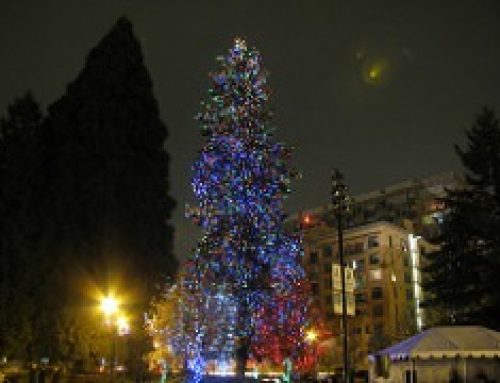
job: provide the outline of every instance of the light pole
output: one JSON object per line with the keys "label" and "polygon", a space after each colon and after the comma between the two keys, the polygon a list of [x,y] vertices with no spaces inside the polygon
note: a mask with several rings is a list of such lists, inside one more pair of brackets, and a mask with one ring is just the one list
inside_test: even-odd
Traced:
{"label": "light pole", "polygon": [[318,379],[318,363],[317,348],[318,346],[316,342],[318,336],[317,332],[313,329],[306,331],[306,335],[305,338],[308,343],[314,346],[314,372],[316,376],[316,379]]}
{"label": "light pole", "polygon": [[332,176],[332,187],[331,191],[332,205],[333,210],[337,223],[338,244],[341,279],[341,285],[342,307],[341,326],[343,338],[343,382],[347,382],[349,369],[348,362],[348,348],[347,325],[347,311],[345,273],[345,267],[343,249],[343,219],[348,211],[349,210],[350,198],[348,194],[348,189],[344,182],[344,178],[338,169],[334,169]]}
{"label": "light pole", "polygon": [[111,343],[112,351],[111,349],[110,372],[110,380],[112,383],[114,379],[114,375],[116,352],[116,347],[117,321],[117,317],[119,305],[117,299],[112,296],[108,296],[101,299],[101,309],[104,314],[105,318],[105,324],[110,328],[111,334]]}

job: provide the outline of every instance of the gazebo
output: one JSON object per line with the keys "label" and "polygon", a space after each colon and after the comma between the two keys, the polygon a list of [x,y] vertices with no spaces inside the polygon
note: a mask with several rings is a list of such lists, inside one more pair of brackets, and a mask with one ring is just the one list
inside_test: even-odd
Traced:
{"label": "gazebo", "polygon": [[388,348],[376,352],[369,355],[371,382],[407,383],[476,382],[500,381],[500,333],[480,326],[448,326],[431,328]]}

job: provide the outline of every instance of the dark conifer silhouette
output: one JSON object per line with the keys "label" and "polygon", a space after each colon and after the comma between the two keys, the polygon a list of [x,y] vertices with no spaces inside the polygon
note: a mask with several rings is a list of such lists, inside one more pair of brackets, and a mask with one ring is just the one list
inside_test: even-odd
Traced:
{"label": "dark conifer silhouette", "polygon": [[83,69],[58,101],[49,106],[48,115],[43,121],[39,107],[30,94],[16,100],[9,106],[7,116],[0,122],[0,356],[19,357],[35,361],[48,355],[52,362],[59,361],[72,366],[108,351],[98,350],[101,340],[102,322],[96,318],[96,286],[105,294],[109,285],[116,284],[117,293],[127,296],[125,311],[138,321],[134,323],[137,337],[129,341],[139,346],[142,313],[159,286],[163,286],[166,277],[175,273],[177,264],[172,250],[173,230],[168,221],[175,204],[169,193],[169,157],[165,149],[167,129],[159,117],[158,105],[153,95],[151,79],[144,64],[140,46],[127,19],[122,17],[110,31],[88,55]]}
{"label": "dark conifer silhouette", "polygon": [[433,294],[426,299],[426,306],[441,309],[441,322],[459,324],[481,324],[494,329],[500,329],[500,293],[497,282],[497,275],[500,268],[500,125],[492,109],[485,107],[476,120],[472,128],[466,131],[467,141],[465,148],[455,147],[465,169],[466,177],[466,187],[462,190],[449,191],[444,201],[447,210],[442,229],[441,248],[438,252],[428,255],[430,262],[426,268],[428,280],[424,287]]}
{"label": "dark conifer silhouette", "polygon": [[27,94],[8,105],[7,116],[0,121],[0,355],[11,357],[28,357],[33,351],[34,332],[33,327],[34,319],[40,298],[40,286],[42,281],[44,262],[40,260],[37,246],[40,235],[40,225],[38,203],[41,179],[38,166],[40,158],[38,141],[42,116],[39,106],[31,94]]}
{"label": "dark conifer silhouette", "polygon": [[150,76],[144,64],[140,45],[134,35],[131,23],[125,18],[120,18],[111,30],[88,55],[84,68],[75,80],[68,85],[65,95],[49,107],[44,138],[47,156],[49,199],[48,224],[53,227],[51,243],[56,253],[74,256],[79,266],[102,282],[115,272],[127,279],[127,284],[151,295],[164,276],[174,273],[176,265],[172,250],[173,229],[167,222],[175,203],[168,194],[168,175],[169,157],[165,149],[167,129],[159,117],[158,106],[153,94]]}

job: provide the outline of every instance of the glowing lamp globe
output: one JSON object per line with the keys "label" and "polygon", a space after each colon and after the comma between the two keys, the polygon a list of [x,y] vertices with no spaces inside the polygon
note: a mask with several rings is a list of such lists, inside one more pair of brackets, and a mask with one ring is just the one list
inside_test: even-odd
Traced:
{"label": "glowing lamp globe", "polygon": [[117,300],[113,297],[103,297],[101,301],[101,309],[106,316],[110,316],[116,313],[118,309],[118,304]]}
{"label": "glowing lamp globe", "polygon": [[311,343],[315,341],[317,338],[317,334],[314,330],[310,330],[306,332],[306,340]]}

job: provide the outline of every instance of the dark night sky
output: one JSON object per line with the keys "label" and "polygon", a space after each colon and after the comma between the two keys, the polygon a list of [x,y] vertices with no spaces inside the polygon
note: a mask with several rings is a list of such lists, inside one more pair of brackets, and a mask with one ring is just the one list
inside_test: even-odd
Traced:
{"label": "dark night sky", "polygon": [[7,103],[30,88],[44,106],[58,98],[83,65],[85,55],[109,29],[121,14],[128,15],[142,44],[147,66],[151,73],[162,117],[171,130],[167,148],[172,156],[172,192],[179,204],[174,217],[177,233],[177,251],[180,256],[195,243],[196,233],[191,224],[183,218],[184,203],[192,197],[189,186],[190,165],[202,143],[194,117],[207,88],[207,72],[215,68],[215,56],[226,52],[236,34],[261,50],[266,67],[271,71],[270,84],[274,92],[273,105],[276,110],[277,139],[295,147],[294,164],[303,174],[288,202],[289,211],[321,205],[328,201],[330,169],[335,165],[343,170],[354,193],[381,187],[388,183],[460,168],[451,144],[463,142],[463,133],[483,104],[487,103],[500,111],[500,2],[496,0],[403,1],[265,0],[242,1],[210,0],[114,0],[57,1],[47,0],[0,0],[0,110],[3,115]]}

